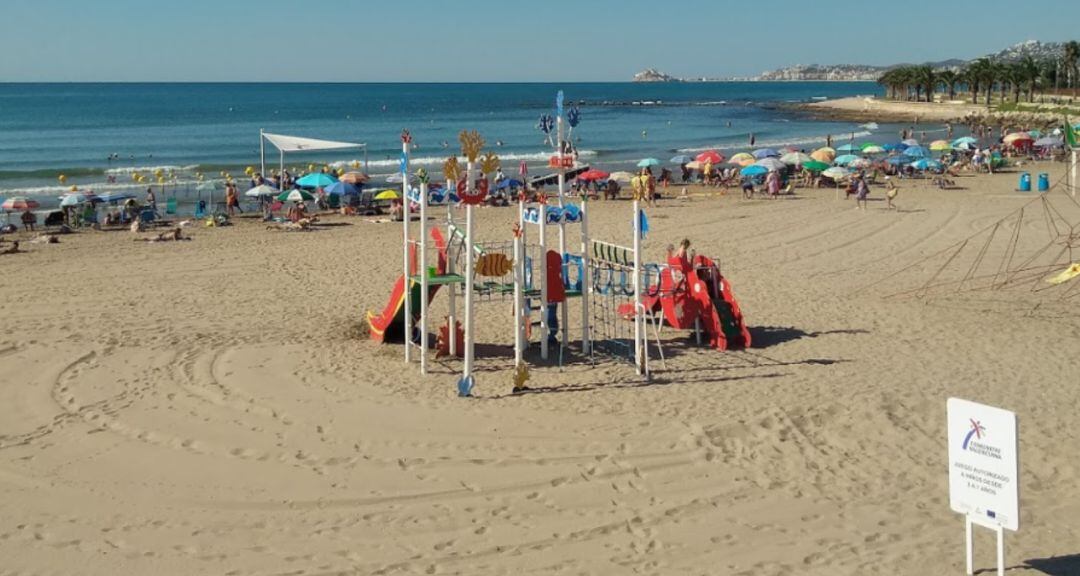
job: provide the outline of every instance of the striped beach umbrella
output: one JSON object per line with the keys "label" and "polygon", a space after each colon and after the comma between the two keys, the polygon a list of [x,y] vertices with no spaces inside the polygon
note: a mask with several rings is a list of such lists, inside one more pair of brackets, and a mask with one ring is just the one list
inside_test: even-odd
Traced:
{"label": "striped beach umbrella", "polygon": [[37,201],[20,196],[15,196],[5,200],[0,206],[4,210],[10,212],[30,210],[38,208],[40,204]]}

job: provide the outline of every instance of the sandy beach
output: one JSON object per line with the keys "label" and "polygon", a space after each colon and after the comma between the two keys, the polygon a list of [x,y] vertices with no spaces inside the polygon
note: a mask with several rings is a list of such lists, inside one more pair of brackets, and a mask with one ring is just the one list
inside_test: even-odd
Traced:
{"label": "sandy beach", "polygon": [[[827,190],[797,190],[794,198],[742,200],[737,190],[664,201],[648,211],[652,230],[644,246],[653,261],[685,236],[699,252],[719,261],[741,304],[756,345],[748,351],[723,353],[693,346],[682,332],[664,331],[666,362],[645,385],[626,364],[574,358],[567,366],[536,366],[530,384],[547,392],[511,397],[510,302],[479,306],[477,399],[455,398],[456,361],[435,365],[427,378],[403,362],[402,346],[372,344],[362,332],[364,313],[382,308],[401,266],[401,226],[333,215],[312,233],[277,233],[250,219],[226,228],[189,228],[191,242],[133,243],[129,231],[72,233],[53,245],[23,243],[26,253],[0,256],[3,289],[0,358],[0,574],[164,575],[375,574],[728,574],[733,575],[962,574],[964,521],[948,509],[945,402],[952,395],[1014,410],[1020,417],[1022,530],[1008,539],[1007,560],[1017,574],[1080,574],[1080,487],[1076,376],[1080,371],[1079,288],[929,291],[921,298],[909,293],[932,280],[949,249],[998,223],[1020,259],[1046,243],[1045,205],[1035,193],[1015,193],[1017,172],[993,176],[961,176],[955,190],[938,190],[925,181],[902,181],[897,211],[885,210],[883,188],[875,186],[867,211]],[[629,203],[599,200],[589,205],[593,237],[629,241]],[[477,232],[483,239],[510,239],[514,209],[479,209]],[[992,535],[977,533],[977,567],[992,566]],[[1053,207],[1080,224],[1080,207],[1055,190]],[[1006,244],[987,243],[987,268],[1007,257]],[[1059,179],[1064,167],[1047,164],[1023,168]],[[974,252],[963,252],[949,265],[963,274]],[[437,298],[432,313],[441,319],[446,298]],[[1024,205],[1026,218],[1009,219]]]}

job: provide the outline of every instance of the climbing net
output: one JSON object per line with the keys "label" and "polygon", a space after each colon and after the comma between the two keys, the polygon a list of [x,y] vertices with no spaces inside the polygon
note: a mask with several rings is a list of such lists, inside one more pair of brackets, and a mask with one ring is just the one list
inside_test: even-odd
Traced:
{"label": "climbing net", "polygon": [[633,251],[629,248],[594,240],[589,261],[589,276],[592,286],[589,305],[591,349],[593,353],[635,363],[635,327],[633,321],[637,304],[634,289]]}

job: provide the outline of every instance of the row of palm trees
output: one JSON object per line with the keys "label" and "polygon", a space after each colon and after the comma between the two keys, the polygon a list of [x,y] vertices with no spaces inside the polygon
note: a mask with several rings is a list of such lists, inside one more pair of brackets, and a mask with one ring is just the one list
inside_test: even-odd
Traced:
{"label": "row of palm trees", "polygon": [[900,100],[930,101],[939,90],[951,100],[955,99],[958,88],[965,88],[974,104],[978,104],[982,96],[987,106],[991,103],[994,90],[998,91],[1000,102],[1004,103],[1010,94],[1013,103],[1018,103],[1023,95],[1030,102],[1034,102],[1036,91],[1044,91],[1052,87],[1056,89],[1064,85],[1074,89],[1080,85],[1080,71],[1077,66],[1080,59],[1080,43],[1071,41],[1064,44],[1061,58],[1037,60],[1030,56],[1011,62],[995,61],[987,57],[976,60],[961,69],[935,69],[928,65],[899,67],[891,69],[879,78],[878,83],[885,87],[888,98]]}

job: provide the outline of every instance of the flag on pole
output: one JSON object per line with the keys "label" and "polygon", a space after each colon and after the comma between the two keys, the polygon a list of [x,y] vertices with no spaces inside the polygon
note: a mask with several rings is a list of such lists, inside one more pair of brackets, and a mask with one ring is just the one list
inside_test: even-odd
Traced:
{"label": "flag on pole", "polygon": [[1075,150],[1080,149],[1080,143],[1071,123],[1066,116],[1065,127],[1065,132],[1066,142],[1071,149]]}
{"label": "flag on pole", "polygon": [[639,210],[640,219],[639,230],[641,238],[644,239],[647,237],[649,230],[649,222],[646,214],[644,210]]}

